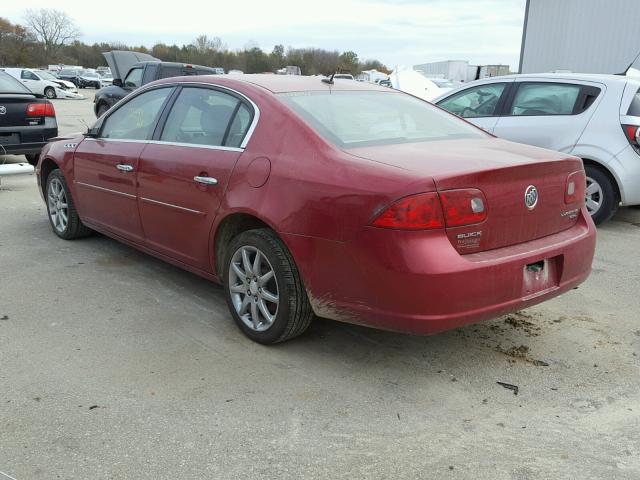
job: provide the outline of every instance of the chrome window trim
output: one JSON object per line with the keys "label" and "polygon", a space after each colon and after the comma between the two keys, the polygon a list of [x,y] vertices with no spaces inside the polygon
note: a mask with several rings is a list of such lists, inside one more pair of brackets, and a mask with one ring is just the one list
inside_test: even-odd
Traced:
{"label": "chrome window trim", "polygon": [[136,195],[129,194],[127,193],[98,186],[81,182],[74,180],[74,184],[85,187],[102,191],[127,197],[128,198],[133,198],[133,199],[137,198]]}
{"label": "chrome window trim", "polygon": [[[252,136],[257,126],[260,116],[260,110],[254,101],[244,94],[232,88],[215,83],[197,82],[170,82],[138,88],[131,97],[126,97],[117,102],[104,117],[103,122],[107,120],[111,114],[138,96],[146,92],[155,88],[186,86],[195,86],[213,87],[217,89],[225,90],[241,97],[249,103],[253,109],[254,113],[252,121],[239,147],[207,146],[208,148],[223,149],[234,149],[231,151],[243,151],[246,147]],[[125,141],[143,143],[161,142],[153,140],[122,140],[114,139],[96,138],[92,140],[100,140]],[[162,144],[170,144],[182,146],[190,146],[203,147],[199,145],[166,142]],[[127,101],[118,105],[125,100]]]}
{"label": "chrome window trim", "polygon": [[150,203],[164,206],[184,211],[198,215],[206,215],[206,213],[199,211],[176,205],[159,201],[144,197],[139,197],[139,200]]}
{"label": "chrome window trim", "polygon": [[136,143],[162,145],[175,146],[191,148],[202,148],[206,149],[236,152],[243,152],[244,148],[234,147],[216,146],[195,144],[154,140],[138,140],[120,139],[98,138],[93,138],[89,137],[84,140],[92,141],[111,142]]}

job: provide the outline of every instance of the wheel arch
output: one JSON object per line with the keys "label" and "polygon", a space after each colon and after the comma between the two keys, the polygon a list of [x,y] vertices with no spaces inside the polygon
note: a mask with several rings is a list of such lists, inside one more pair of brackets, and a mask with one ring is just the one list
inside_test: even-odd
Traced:
{"label": "wheel arch", "polygon": [[214,271],[220,280],[223,281],[223,274],[222,269],[224,261],[228,252],[227,248],[232,238],[245,231],[260,228],[268,228],[278,236],[276,229],[266,221],[253,213],[242,211],[235,211],[227,214],[217,224],[213,237],[213,259]]}
{"label": "wheel arch", "polygon": [[620,183],[614,173],[604,164],[597,160],[590,158],[586,157],[582,157],[583,163],[585,166],[589,165],[597,168],[607,175],[611,181],[614,188],[615,193],[617,197],[618,201],[624,201],[624,193],[621,187]]}
{"label": "wheel arch", "polygon": [[49,157],[44,158],[42,161],[40,167],[41,188],[44,196],[46,199],[46,192],[47,180],[52,171],[61,167],[53,160]]}

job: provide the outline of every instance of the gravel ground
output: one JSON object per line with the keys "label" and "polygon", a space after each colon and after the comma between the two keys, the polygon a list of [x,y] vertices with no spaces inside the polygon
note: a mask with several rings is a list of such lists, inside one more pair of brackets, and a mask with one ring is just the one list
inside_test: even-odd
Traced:
{"label": "gravel ground", "polygon": [[[220,287],[102,236],[66,243],[52,233],[32,174],[2,178],[0,198],[0,478],[31,479],[148,479],[256,478],[505,479],[640,479],[640,258],[640,209],[621,209],[613,220],[599,229],[598,248],[592,276],[583,286],[547,303],[510,316],[430,337],[412,337],[318,319],[304,337],[275,347],[264,347],[248,341],[231,322]],[[55,102],[62,133],[82,129],[81,119],[93,120],[91,100]],[[518,385],[518,395],[496,382]]]}

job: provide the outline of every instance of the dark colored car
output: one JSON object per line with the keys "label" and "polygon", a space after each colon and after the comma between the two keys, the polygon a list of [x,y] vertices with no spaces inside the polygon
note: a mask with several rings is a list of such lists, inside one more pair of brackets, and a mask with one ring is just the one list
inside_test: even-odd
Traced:
{"label": "dark colored car", "polygon": [[6,153],[11,154],[24,154],[29,162],[34,166],[37,162],[39,153],[50,138],[57,136],[58,130],[53,104],[40,95],[34,94],[16,79],[4,72],[0,72],[0,154]]}
{"label": "dark colored car", "polygon": [[78,86],[81,88],[92,88],[99,89],[102,87],[101,78],[95,71],[87,70],[83,70],[78,72]]}
{"label": "dark colored car", "polygon": [[[97,117],[101,116],[117,102],[133,91],[142,86],[153,81],[170,77],[200,75],[218,74],[221,69],[195,65],[171,62],[162,62],[148,55],[136,52],[120,51],[108,52],[103,54],[109,65],[113,76],[112,85],[103,88],[96,93],[94,100],[94,111]],[[141,58],[147,60],[132,62],[132,59],[136,60]]]}
{"label": "dark colored car", "polygon": [[76,87],[80,88],[80,84],[79,75],[82,70],[74,69],[64,69],[56,74],[58,79],[69,81],[73,83]]}
{"label": "dark colored car", "polygon": [[326,84],[321,78],[277,75],[211,76],[168,78],[138,89],[101,117],[85,135],[76,134],[47,145],[36,171],[54,233],[64,239],[77,238],[96,230],[223,285],[225,298],[236,323],[248,337],[263,344],[282,341],[302,333],[316,316],[396,331],[429,334],[526,308],[573,289],[589,276],[595,247],[595,227],[585,208],[585,173],[580,158],[499,139],[441,109],[405,93],[367,83],[345,81]]}

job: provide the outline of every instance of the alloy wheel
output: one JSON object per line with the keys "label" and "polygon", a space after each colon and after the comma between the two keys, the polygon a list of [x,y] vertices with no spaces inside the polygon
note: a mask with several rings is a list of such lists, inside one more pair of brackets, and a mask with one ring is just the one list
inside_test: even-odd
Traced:
{"label": "alloy wheel", "polygon": [[589,214],[593,216],[601,207],[604,199],[603,191],[601,185],[592,178],[587,177],[586,182],[585,201],[587,209]]}
{"label": "alloy wheel", "polygon": [[258,332],[263,332],[270,328],[275,320],[278,312],[279,298],[279,290],[275,272],[271,264],[262,251],[252,246],[242,246],[233,254],[230,265],[228,283],[232,302],[236,312],[244,324],[249,328]]}
{"label": "alloy wheel", "polygon": [[49,214],[52,224],[57,231],[61,233],[67,229],[69,213],[69,209],[66,194],[64,187],[59,179],[53,178],[49,184],[47,198],[49,210]]}

